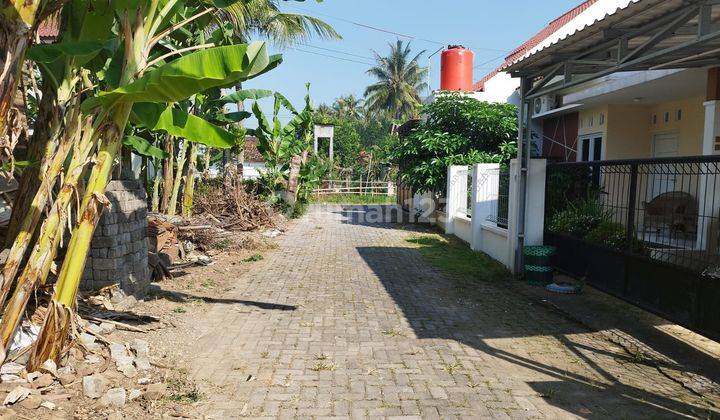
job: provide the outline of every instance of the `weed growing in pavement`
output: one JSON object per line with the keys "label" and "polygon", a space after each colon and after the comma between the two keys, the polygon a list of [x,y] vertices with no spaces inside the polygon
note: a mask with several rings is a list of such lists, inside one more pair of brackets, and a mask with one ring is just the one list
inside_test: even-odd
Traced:
{"label": "weed growing in pavement", "polygon": [[442,368],[451,375],[461,367],[460,363],[454,362],[452,363],[442,363]]}
{"label": "weed growing in pavement", "polygon": [[177,307],[172,310],[174,311],[172,312],[180,314],[185,313],[188,311],[183,307]]}
{"label": "weed growing in pavement", "polygon": [[316,372],[325,371],[334,371],[335,369],[335,365],[331,363],[328,363],[320,362],[311,368],[311,370]]}
{"label": "weed growing in pavement", "polygon": [[387,336],[394,337],[406,337],[405,333],[394,328],[390,329],[381,331],[382,334]]}

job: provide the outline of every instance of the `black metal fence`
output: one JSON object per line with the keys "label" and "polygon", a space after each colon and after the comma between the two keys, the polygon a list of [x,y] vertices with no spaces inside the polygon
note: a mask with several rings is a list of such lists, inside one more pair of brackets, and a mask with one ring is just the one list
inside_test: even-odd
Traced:
{"label": "black metal fence", "polygon": [[560,269],[585,278],[593,285],[690,327],[716,337],[720,336],[720,312],[715,309],[720,303],[720,156],[548,164],[546,187],[546,243],[559,247],[555,263]]}
{"label": "black metal fence", "polygon": [[551,232],[568,235],[611,248],[700,272],[711,270],[720,265],[719,239],[720,221],[720,157],[704,156],[700,157],[549,164],[548,169],[546,225]]}

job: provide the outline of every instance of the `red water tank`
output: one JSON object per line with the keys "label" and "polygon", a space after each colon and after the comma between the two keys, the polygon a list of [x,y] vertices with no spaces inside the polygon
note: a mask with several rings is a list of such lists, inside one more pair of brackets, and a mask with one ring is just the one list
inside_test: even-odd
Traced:
{"label": "red water tank", "polygon": [[443,51],[441,57],[441,90],[448,91],[472,91],[473,83],[473,65],[474,55],[472,51],[461,46],[449,46],[447,50]]}

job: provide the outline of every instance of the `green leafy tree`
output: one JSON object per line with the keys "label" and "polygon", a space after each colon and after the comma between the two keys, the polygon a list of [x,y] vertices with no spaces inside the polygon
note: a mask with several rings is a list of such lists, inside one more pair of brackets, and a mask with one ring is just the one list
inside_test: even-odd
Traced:
{"label": "green leafy tree", "polygon": [[401,120],[415,117],[421,104],[420,92],[427,87],[426,78],[428,70],[419,64],[419,57],[425,52],[424,50],[413,56],[410,43],[406,44],[399,40],[394,45],[390,43],[390,52],[388,56],[382,56],[376,52],[374,53],[377,64],[366,72],[378,81],[367,87],[365,93],[367,105],[370,109],[377,112],[388,112],[394,119]]}
{"label": "green leafy tree", "polygon": [[514,106],[505,104],[494,104],[478,101],[460,94],[448,94],[440,97],[432,104],[427,106],[422,112],[427,119],[403,139],[396,139],[397,143],[391,146],[391,159],[399,165],[399,179],[419,193],[427,191],[441,193],[445,191],[447,167],[453,165],[469,165],[477,163],[497,163],[506,164],[515,156],[516,146],[513,140],[517,135],[517,114]]}

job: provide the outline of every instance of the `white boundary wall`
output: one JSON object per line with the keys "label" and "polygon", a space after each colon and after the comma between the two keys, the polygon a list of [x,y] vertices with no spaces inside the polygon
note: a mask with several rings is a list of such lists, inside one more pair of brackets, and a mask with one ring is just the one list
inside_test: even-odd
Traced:
{"label": "white boundary wall", "polygon": [[[448,168],[447,194],[448,200],[445,213],[437,213],[438,219],[436,223],[448,234],[452,234],[469,244],[473,250],[484,252],[507,267],[512,270],[514,266],[516,242],[516,230],[511,221],[509,229],[498,227],[497,223],[490,221],[492,215],[496,215],[498,198],[500,168],[498,164],[477,164],[472,167],[471,204],[471,218],[465,213],[466,204],[462,201],[468,197],[468,166],[452,166]],[[546,159],[531,159],[528,177],[525,245],[543,245],[545,196]],[[517,162],[513,159],[510,169],[509,220],[514,220],[513,215],[517,213]]]}

